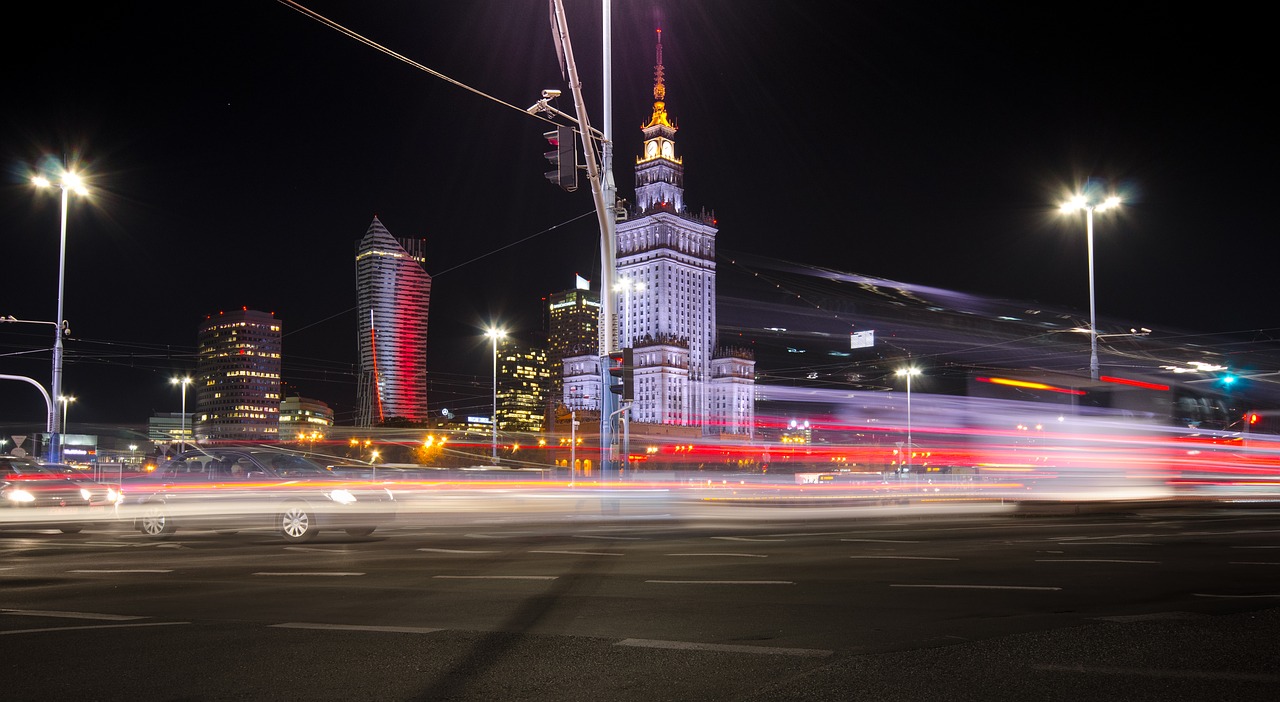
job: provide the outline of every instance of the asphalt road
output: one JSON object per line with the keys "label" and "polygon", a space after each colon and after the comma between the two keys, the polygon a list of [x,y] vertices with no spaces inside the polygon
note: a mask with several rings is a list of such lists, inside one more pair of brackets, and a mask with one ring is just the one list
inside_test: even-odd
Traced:
{"label": "asphalt road", "polygon": [[1280,577],[1280,509],[1235,506],[1121,509],[1067,515],[1006,510],[849,509],[761,510],[743,506],[674,514],[640,503],[599,511],[446,510],[405,516],[393,527],[359,539],[335,532],[303,545],[286,545],[269,533],[182,532],[159,542],[115,526],[68,533],[0,530],[0,662],[6,699],[165,700],[271,699],[470,700],[776,700],[1272,699],[1278,686]]}

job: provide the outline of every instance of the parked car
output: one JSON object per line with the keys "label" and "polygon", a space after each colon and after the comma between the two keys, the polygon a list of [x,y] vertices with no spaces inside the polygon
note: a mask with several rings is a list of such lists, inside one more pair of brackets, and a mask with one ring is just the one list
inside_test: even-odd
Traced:
{"label": "parked car", "polygon": [[149,537],[164,538],[178,529],[210,529],[221,532],[265,528],[274,530],[289,542],[305,542],[322,530],[341,530],[352,536],[364,536],[395,519],[395,500],[390,490],[335,475],[319,463],[303,455],[266,448],[244,448],[200,448],[181,453],[129,488],[128,515],[136,529]]}
{"label": "parked car", "polygon": [[80,532],[85,525],[107,514],[104,509],[94,509],[94,490],[31,458],[11,456],[0,456],[0,528],[15,529],[58,529],[66,533]]}

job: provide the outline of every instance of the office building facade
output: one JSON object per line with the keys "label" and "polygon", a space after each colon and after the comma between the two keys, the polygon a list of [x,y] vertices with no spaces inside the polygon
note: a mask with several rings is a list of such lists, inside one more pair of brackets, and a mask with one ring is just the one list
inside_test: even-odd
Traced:
{"label": "office building facade", "polygon": [[272,440],[278,439],[281,381],[282,323],[271,313],[246,309],[209,316],[199,329],[197,371],[194,385],[196,405],[194,434],[197,442],[203,443],[223,441]]}

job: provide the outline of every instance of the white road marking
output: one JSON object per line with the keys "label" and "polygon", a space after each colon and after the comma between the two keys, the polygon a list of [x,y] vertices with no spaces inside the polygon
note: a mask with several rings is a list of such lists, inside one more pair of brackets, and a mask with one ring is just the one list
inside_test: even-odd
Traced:
{"label": "white road marking", "polygon": [[1076,559],[1065,558],[1061,559],[1036,559],[1036,562],[1065,563],[1120,563],[1143,564],[1157,564],[1161,563],[1160,561],[1148,560],[1112,559]]}
{"label": "white road marking", "polygon": [[565,555],[583,555],[606,556],[621,556],[625,555],[624,553],[610,552],[589,552],[581,551],[559,550],[532,550],[528,553]]}
{"label": "white road marking", "polygon": [[677,580],[652,579],[644,581],[647,583],[664,584],[698,584],[721,585],[791,585],[796,584],[792,581],[758,580]]}
{"label": "white road marking", "polygon": [[1122,545],[1145,546],[1152,546],[1156,544],[1148,542],[1094,542],[1072,541],[1063,541],[1058,544],[1064,546],[1080,545],[1097,546]]}
{"label": "white road marking", "polygon": [[921,543],[920,541],[912,540],[900,540],[878,539],[863,539],[843,538],[839,541],[846,542],[884,543]]}
{"label": "white road marking", "polygon": [[327,577],[358,576],[366,575],[361,572],[256,572],[252,575],[259,576],[304,576]]}
{"label": "white road marking", "polygon": [[738,541],[761,542],[785,542],[785,539],[777,539],[759,538],[743,537],[721,536],[709,537],[714,539]]}
{"label": "white road marking", "polygon": [[419,548],[418,551],[443,553],[466,554],[475,554],[498,553],[498,551],[492,550],[468,550],[454,549],[432,548]]}
{"label": "white road marking", "polygon": [[671,556],[710,556],[733,557],[741,557],[764,558],[768,555],[760,554],[738,553],[670,553],[664,555]]}
{"label": "white road marking", "polygon": [[1000,585],[976,585],[972,584],[958,585],[936,584],[890,584],[890,587],[907,588],[957,589],[980,589],[1003,590],[1048,591],[1057,591],[1062,589],[1061,587],[1049,586],[1022,586]]}
{"label": "white road marking", "polygon": [[341,553],[351,553],[352,551],[345,549],[330,549],[310,547],[290,546],[285,546],[283,550],[291,550],[307,552]]}
{"label": "white road marking", "polygon": [[849,558],[854,559],[879,559],[902,560],[924,560],[947,561],[957,561],[960,559],[953,557],[939,557],[892,555],[856,555]]}
{"label": "white road marking", "polygon": [[484,576],[480,575],[474,576],[448,575],[435,575],[433,579],[484,579],[507,580],[555,580],[559,576],[520,575],[502,575]]}
{"label": "white road marking", "polygon": [[8,635],[62,631],[87,630],[121,628],[162,626],[179,625],[189,624],[191,622],[150,622],[146,623],[117,624],[103,625],[84,626],[64,627],[56,627],[40,629],[35,629],[0,631],[0,635]]}
{"label": "white road marking", "polygon": [[170,569],[74,569],[66,572],[73,573],[103,574],[124,573],[167,573],[174,572]]}
{"label": "white road marking", "polygon": [[614,644],[620,646],[643,647],[651,648],[719,652],[763,654],[768,655],[782,655],[808,657],[829,657],[833,652],[829,650],[754,646],[740,645],[716,644],[640,639],[625,639]]}
{"label": "white road marking", "polygon": [[268,625],[272,628],[312,629],[346,631],[390,632],[394,633],[418,633],[422,634],[443,631],[443,628],[396,626],[348,625],[298,622]]}
{"label": "white road marking", "polygon": [[149,618],[144,616],[121,615],[111,614],[64,611],[29,610],[0,609],[0,613],[22,616],[31,616],[61,618],[120,621],[124,621]]}

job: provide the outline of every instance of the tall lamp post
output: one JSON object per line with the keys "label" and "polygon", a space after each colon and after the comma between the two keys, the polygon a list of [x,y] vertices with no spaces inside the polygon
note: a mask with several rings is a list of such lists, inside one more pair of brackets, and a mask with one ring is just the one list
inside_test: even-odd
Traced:
{"label": "tall lamp post", "polygon": [[[78,175],[69,171],[62,173],[60,181],[56,184],[41,176],[32,177],[32,183],[40,188],[57,187],[61,189],[60,243],[57,306],[57,315],[55,321],[55,342],[53,352],[51,390],[51,396],[59,399],[62,395],[63,356],[63,337],[66,332],[67,326],[63,316],[63,300],[65,276],[65,260],[69,195],[73,191],[82,196],[87,196],[89,192]],[[61,430],[56,413],[52,411],[48,420],[50,437],[50,458],[54,459],[55,445],[60,446],[58,435]]]}
{"label": "tall lamp post", "polygon": [[497,433],[498,429],[497,410],[497,371],[498,341],[506,336],[505,330],[490,327],[485,332],[485,336],[492,340],[493,386],[492,403],[493,411],[491,421],[492,434],[491,445],[491,458],[495,465],[498,461],[497,456]]}
{"label": "tall lamp post", "polygon": [[1074,196],[1060,206],[1060,211],[1067,215],[1082,210],[1086,211],[1090,318],[1090,343],[1091,347],[1090,366],[1091,379],[1097,380],[1100,376],[1097,343],[1098,337],[1096,319],[1093,244],[1093,215],[1095,211],[1102,212],[1118,207],[1122,202],[1118,196],[1109,196],[1100,202],[1096,202],[1081,194]]}
{"label": "tall lamp post", "polygon": [[181,408],[180,439],[180,453],[185,451],[186,417],[185,404],[186,390],[187,386],[193,382],[192,378],[185,376],[180,378],[178,377],[171,378],[171,384],[180,385],[182,401]]}
{"label": "tall lamp post", "polygon": [[921,373],[920,369],[911,365],[910,367],[901,368],[896,371],[894,375],[906,377],[906,406],[907,412],[906,421],[905,472],[910,473],[912,466],[912,427],[911,404],[911,378]]}
{"label": "tall lamp post", "polygon": [[57,449],[57,463],[62,463],[64,458],[67,427],[68,405],[77,399],[73,396],[61,396],[57,398],[62,404],[61,434],[59,436],[59,441]]}

